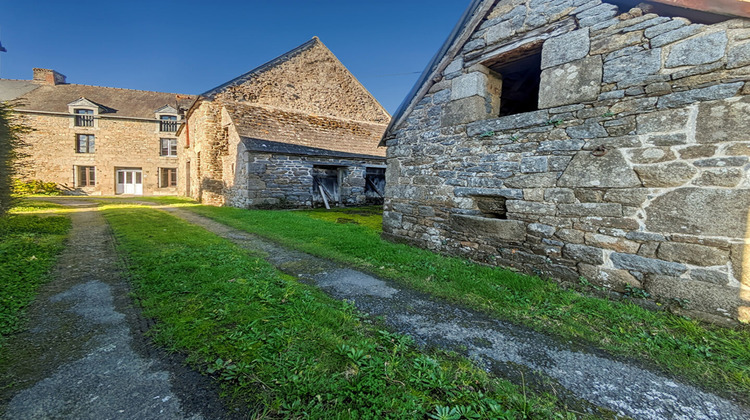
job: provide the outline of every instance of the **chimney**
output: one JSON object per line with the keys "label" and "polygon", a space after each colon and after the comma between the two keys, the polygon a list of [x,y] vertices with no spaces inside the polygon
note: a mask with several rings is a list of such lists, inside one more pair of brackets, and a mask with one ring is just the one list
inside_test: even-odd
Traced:
{"label": "chimney", "polygon": [[42,84],[51,85],[66,84],[66,76],[63,75],[51,69],[33,68],[33,81]]}

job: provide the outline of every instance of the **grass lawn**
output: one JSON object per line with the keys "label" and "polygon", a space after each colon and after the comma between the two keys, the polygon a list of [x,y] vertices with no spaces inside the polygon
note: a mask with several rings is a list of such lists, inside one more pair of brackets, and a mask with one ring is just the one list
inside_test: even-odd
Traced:
{"label": "grass lawn", "polygon": [[[508,382],[492,378],[466,360],[451,353],[419,351],[407,337],[390,333],[359,314],[350,303],[333,300],[316,288],[303,284],[277,271],[267,262],[204,230],[161,211],[137,206],[105,205],[102,212],[114,231],[119,252],[125,257],[134,293],[144,308],[145,314],[158,320],[151,333],[156,342],[171,350],[186,353],[190,362],[216,378],[235,403],[251,407],[250,414],[258,417],[330,419],[407,418],[572,418],[576,416],[557,406],[554,397],[543,395],[532,396]],[[310,220],[322,228],[340,226],[299,212],[267,213],[284,219]],[[346,224],[354,232],[372,232],[370,228]]]}
{"label": "grass lawn", "polygon": [[[384,278],[394,279],[417,289],[492,314],[498,318],[521,324],[564,338],[590,344],[615,354],[636,359],[710,389],[735,396],[746,403],[750,402],[750,329],[744,328],[735,330],[712,326],[668,313],[648,311],[634,304],[586,296],[574,291],[564,290],[551,281],[477,264],[458,258],[450,258],[417,248],[385,241],[380,238],[380,231],[369,210],[319,211],[252,211],[227,207],[221,208],[197,205],[184,201],[181,205],[190,210],[238,229],[254,233],[296,249],[353,266]],[[360,225],[345,221],[334,222],[339,219],[359,220],[358,212],[365,214]]]}
{"label": "grass lawn", "polygon": [[18,330],[21,325],[24,310],[33,299],[39,286],[48,280],[48,272],[54,263],[57,256],[63,247],[63,243],[70,226],[70,220],[64,216],[41,216],[29,213],[53,211],[60,207],[51,204],[26,201],[12,209],[10,213],[0,218],[0,347],[4,337]]}

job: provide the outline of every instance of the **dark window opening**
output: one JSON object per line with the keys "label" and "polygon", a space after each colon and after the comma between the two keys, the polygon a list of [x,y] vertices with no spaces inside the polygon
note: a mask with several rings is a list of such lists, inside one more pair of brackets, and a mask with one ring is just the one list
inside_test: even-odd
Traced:
{"label": "dark window opening", "polygon": [[177,116],[160,116],[160,132],[176,132],[178,128]]}
{"label": "dark window opening", "polygon": [[506,198],[498,196],[475,196],[473,199],[483,217],[498,219],[508,219],[507,215]]}
{"label": "dark window opening", "polygon": [[160,138],[160,156],[175,157],[177,156],[177,139],[171,138]]}
{"label": "dark window opening", "polygon": [[94,127],[94,119],[93,110],[83,109],[74,109],[75,116],[74,125],[80,127]]}
{"label": "dark window opening", "polygon": [[365,195],[368,202],[382,203],[385,192],[385,168],[379,168],[367,167],[365,170]]}
{"label": "dark window opening", "polygon": [[335,166],[316,166],[313,167],[313,201],[319,203],[326,203],[328,204],[340,202],[339,181],[339,175],[342,168]]}
{"label": "dark window opening", "polygon": [[498,62],[489,68],[502,76],[502,91],[500,101],[500,109],[499,116],[505,116],[534,111],[538,110],[539,92],[541,77],[541,50],[533,50],[530,55],[509,62]]}
{"label": "dark window opening", "polygon": [[169,187],[177,187],[177,168],[160,168],[160,187],[164,188]]}

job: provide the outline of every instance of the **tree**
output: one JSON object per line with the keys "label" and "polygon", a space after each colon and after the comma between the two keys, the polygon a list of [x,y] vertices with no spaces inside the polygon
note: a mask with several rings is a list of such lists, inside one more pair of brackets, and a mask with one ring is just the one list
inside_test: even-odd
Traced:
{"label": "tree", "polygon": [[30,128],[19,121],[13,111],[13,105],[6,102],[0,103],[0,217],[9,210],[13,203],[12,191],[13,179],[16,169],[16,162],[20,155],[19,149],[23,144],[22,135],[32,130]]}

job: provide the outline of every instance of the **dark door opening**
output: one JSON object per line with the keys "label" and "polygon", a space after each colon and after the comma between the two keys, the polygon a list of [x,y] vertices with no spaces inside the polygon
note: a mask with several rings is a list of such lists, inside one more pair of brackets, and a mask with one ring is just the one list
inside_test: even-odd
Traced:
{"label": "dark door opening", "polygon": [[324,204],[328,207],[332,204],[341,204],[340,189],[340,177],[341,167],[333,166],[316,166],[313,167],[313,203]]}
{"label": "dark door opening", "polygon": [[386,178],[385,177],[385,168],[367,167],[365,171],[365,191],[366,201],[369,203],[378,204],[382,204],[384,200]]}

